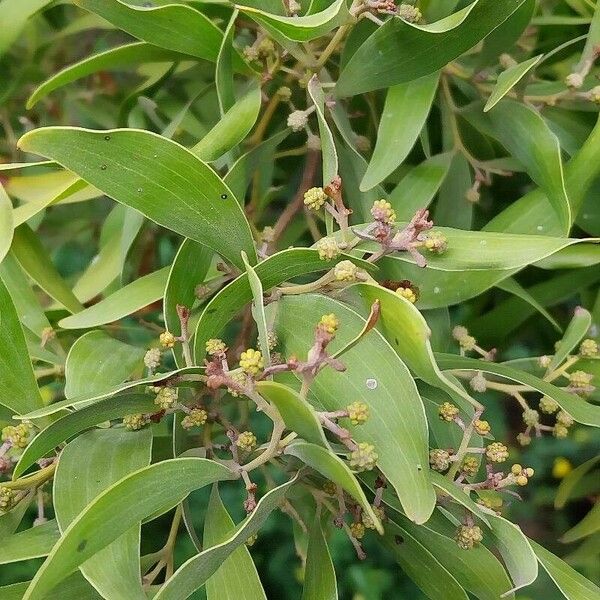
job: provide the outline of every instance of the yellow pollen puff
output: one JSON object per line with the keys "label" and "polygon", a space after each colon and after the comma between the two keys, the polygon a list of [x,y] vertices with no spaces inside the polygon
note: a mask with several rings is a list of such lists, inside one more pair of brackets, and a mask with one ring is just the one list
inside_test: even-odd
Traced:
{"label": "yellow pollen puff", "polygon": [[244,372],[250,375],[256,375],[264,368],[264,360],[260,351],[251,348],[241,353],[240,366]]}
{"label": "yellow pollen puff", "polygon": [[573,466],[569,460],[563,457],[557,457],[554,461],[552,470],[552,474],[555,479],[561,479],[565,477],[573,470]]}
{"label": "yellow pollen puff", "polygon": [[416,303],[417,299],[415,292],[410,288],[400,287],[396,289],[395,293],[399,296],[407,300],[412,303]]}
{"label": "yellow pollen puff", "polygon": [[319,326],[332,336],[337,330],[339,326],[339,321],[335,314],[331,313],[332,314],[323,315],[319,322]]}
{"label": "yellow pollen puff", "polygon": [[304,204],[311,210],[318,210],[324,205],[328,198],[322,187],[314,187],[307,190],[304,194]]}

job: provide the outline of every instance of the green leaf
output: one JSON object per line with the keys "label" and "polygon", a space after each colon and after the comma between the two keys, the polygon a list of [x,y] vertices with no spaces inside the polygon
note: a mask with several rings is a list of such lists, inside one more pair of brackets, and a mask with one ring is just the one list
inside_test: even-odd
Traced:
{"label": "green leaf", "polygon": [[101,330],[95,330],[87,333],[77,339],[70,349],[65,363],[65,397],[70,398],[85,394],[94,394],[101,393],[128,379],[131,374],[142,366],[142,360],[145,353],[144,349],[132,346],[111,337]]}
{"label": "green leaf", "polygon": [[561,481],[556,494],[554,505],[556,509],[562,509],[568,501],[575,487],[583,477],[585,475],[600,462],[600,455],[588,460],[577,467],[564,478]]}
{"label": "green leaf", "polygon": [[190,6],[179,4],[170,4],[165,6],[151,7],[133,6],[117,0],[75,0],[76,4],[87,10],[99,15],[117,27],[137,38],[160,47],[210,61],[216,62],[223,35],[210,19]]}
{"label": "green leaf", "polygon": [[15,306],[16,310],[21,322],[25,327],[39,338],[41,338],[45,330],[49,330],[52,327],[40,305],[38,299],[32,289],[26,276],[12,253],[10,252],[0,264],[0,277],[7,289],[11,297],[16,299]]}
{"label": "green leaf", "polygon": [[313,75],[308,84],[307,90],[315,107],[319,126],[321,144],[323,183],[324,186],[328,185],[338,174],[338,158],[333,135],[325,117],[325,96],[317,76]]}
{"label": "green leaf", "polygon": [[185,600],[205,583],[209,577],[215,573],[230,554],[249,538],[257,533],[273,511],[281,504],[292,486],[298,481],[298,475],[285,483],[267,492],[259,501],[254,511],[241,522],[232,533],[222,541],[208,548],[184,562],[169,580],[165,584],[156,596],[154,600]]}
{"label": "green leaf", "polygon": [[559,404],[561,408],[571,415],[576,422],[600,428],[600,407],[586,402],[576,395],[569,393],[526,372],[506,365],[449,354],[435,354],[437,362],[441,370],[455,369],[471,371],[480,371],[506,378],[531,387],[539,392],[552,398]]}
{"label": "green leaf", "polygon": [[582,600],[600,597],[600,588],[584,577],[563,561],[532,540],[529,541],[534,550],[539,562],[558,587],[565,597],[569,600]]}
{"label": "green leaf", "polygon": [[13,208],[10,199],[0,182],[0,264],[8,252],[12,243],[14,226],[13,217]]}
{"label": "green leaf", "polygon": [[[253,263],[257,259],[248,223],[239,205],[227,187],[214,171],[185,148],[156,134],[139,130],[120,130],[96,131],[73,128],[51,127],[34,130],[21,138],[19,145],[22,150],[52,156],[59,162],[114,199],[141,212],[154,221],[178,233],[208,246],[241,268],[240,251],[245,250]],[[79,148],[77,154],[71,151],[73,147]]]}
{"label": "green leaf", "polygon": [[270,13],[253,7],[237,5],[238,9],[263,26],[269,31],[274,31],[293,41],[306,42],[325,35],[336,27],[345,23],[351,19],[348,10],[346,0],[335,0],[331,5],[320,12],[303,16],[282,16]]}
{"label": "green leaf", "polygon": [[11,250],[25,272],[50,296],[59,302],[72,313],[80,312],[84,308],[59,274],[39,240],[36,234],[27,225],[23,224],[15,230]]}
{"label": "green leaf", "polygon": [[[28,20],[38,12],[47,7],[54,0],[3,0],[0,7],[0,22],[5,24],[0,33],[0,56],[6,52],[10,47],[19,37]],[[10,23],[10,27],[5,25]]]}
{"label": "green leaf", "polygon": [[448,570],[462,587],[480,600],[497,600],[505,594],[511,587],[511,582],[502,565],[492,552],[482,545],[476,546],[467,552],[459,548],[455,540],[434,530],[433,526],[426,525],[418,526],[399,515],[395,515],[393,520],[425,547],[444,568]]}
{"label": "green leaf", "polygon": [[[96,591],[79,572],[75,572],[54,588],[54,594],[62,600],[102,600],[102,597]],[[13,584],[8,586],[0,587],[0,596],[4,600],[22,600],[24,594],[30,582],[26,582]]]}
{"label": "green leaf", "polygon": [[564,234],[568,233],[573,219],[565,184],[559,141],[538,113],[523,104],[514,101],[504,100],[496,105],[489,115],[494,130],[494,134],[506,149],[526,167],[528,173],[545,193],[553,209],[556,213]]}
{"label": "green leaf", "polygon": [[187,238],[182,243],[171,266],[165,290],[163,307],[166,329],[177,336],[181,334],[179,320],[176,308],[177,304],[191,308],[196,299],[195,288],[204,281],[208,272],[214,253],[205,246]]}
{"label": "green leaf", "polygon": [[157,409],[150,394],[125,394],[119,396],[109,397],[73,412],[69,413],[54,421],[39,433],[25,449],[13,471],[13,480],[17,479],[31,466],[38,460],[77,434],[89,428],[104,422],[124,417],[126,414],[149,413]]}
{"label": "green leaf", "polygon": [[459,386],[455,384],[441,372],[436,363],[430,341],[431,331],[423,316],[412,303],[385,288],[368,284],[355,284],[347,289],[344,294],[345,299],[361,309],[361,315],[375,302],[379,302],[380,312],[378,327],[388,342],[394,349],[400,358],[419,379],[450,394],[454,398],[458,397],[472,404],[474,400]]}
{"label": "green leaf", "polygon": [[264,293],[261,281],[253,268],[249,264],[245,253],[241,254],[244,261],[249,284],[252,292],[252,297],[251,312],[257,327],[259,346],[264,360],[265,366],[269,367],[271,363],[268,328],[263,297]]}
{"label": "green leaf", "polygon": [[410,170],[389,195],[388,200],[392,205],[399,221],[409,221],[418,209],[427,208],[438,191],[447,174],[451,164],[452,154],[450,152],[433,156]]}
{"label": "green leaf", "polygon": [[56,520],[50,520],[45,523],[4,538],[0,550],[0,564],[5,564],[25,560],[47,556],[60,536]]}
{"label": "green leaf", "polygon": [[451,573],[435,558],[427,548],[407,531],[392,521],[386,524],[385,542],[393,557],[400,565],[404,571],[431,600],[469,600],[466,593]]}
{"label": "green leaf", "polygon": [[320,445],[299,440],[295,440],[285,448],[284,454],[295,457],[341,487],[360,504],[363,509],[373,521],[380,534],[384,532],[379,518],[375,514],[358,481],[350,469],[336,454]]}
{"label": "green leaf", "polygon": [[257,391],[277,408],[287,428],[297,434],[306,441],[331,449],[326,439],[323,430],[313,407],[294,390],[287,386],[270,381],[261,381],[256,384]]}
{"label": "green leaf", "polygon": [[100,301],[76,314],[62,319],[58,324],[65,329],[81,329],[94,327],[115,321],[133,313],[163,297],[169,273],[169,267],[165,267],[159,270],[144,276],[119,289]]}
{"label": "green leaf", "polygon": [[595,504],[587,514],[574,526],[570,529],[561,537],[561,541],[565,543],[571,543],[600,531],[600,504]]}
{"label": "green leaf", "polygon": [[[346,366],[348,373],[340,373],[332,369],[323,369],[311,385],[311,391],[322,409],[329,411],[342,410],[353,400],[365,401],[370,411],[370,417],[366,423],[352,430],[353,438],[358,442],[367,442],[374,445],[379,457],[378,465],[396,491],[409,518],[418,522],[426,521],[434,507],[435,497],[429,480],[427,430],[425,412],[414,382],[406,366],[377,330],[371,330],[357,346],[343,354],[342,361]],[[333,354],[353,339],[364,327],[365,319],[338,301],[319,295],[285,296],[277,303],[277,333],[284,355],[305,356],[314,341],[314,329],[321,315],[335,313],[341,324],[329,351]],[[399,409],[398,398],[403,398]]]}
{"label": "green leaf", "polygon": [[140,386],[152,385],[166,380],[176,375],[193,374],[199,373],[202,369],[201,367],[187,367],[181,369],[153,375],[140,380],[126,382],[112,388],[101,393],[91,394],[87,394],[74,398],[66,399],[38,409],[24,415],[15,417],[29,420],[36,419],[53,414],[60,411],[65,408],[78,408],[98,401],[135,387]]}
{"label": "green leaf", "polygon": [[505,21],[522,5],[525,0],[479,0],[447,18],[425,26],[410,24],[398,17],[391,17],[369,37],[354,54],[342,72],[336,86],[338,96],[350,96],[414,80],[437,71],[475,45]]}
{"label": "green leaf", "polygon": [[217,123],[191,150],[201,161],[213,162],[240,143],[250,131],[256,122],[261,106],[261,91],[259,83],[255,81],[250,84],[249,89],[222,117]]}
{"label": "green leaf", "polygon": [[320,520],[317,515],[310,529],[305,570],[302,600],[338,600],[338,594],[336,577],[334,567],[327,543],[324,536]]}
{"label": "green leaf", "polygon": [[202,458],[187,457],[167,460],[141,469],[121,479],[99,495],[73,520],[36,574],[22,600],[40,600],[70,573],[142,520],[167,506],[171,506],[181,501],[192,491],[220,480],[234,478],[232,472],[222,465]]}
{"label": "green leaf", "polygon": [[[495,546],[500,554],[512,579],[514,585],[513,592],[536,581],[538,573],[538,567],[533,550],[528,539],[522,532],[518,526],[475,503],[469,499],[471,511],[486,523],[489,523],[490,531],[484,531],[484,541],[487,545]],[[455,500],[459,498],[463,499],[468,497],[453,483],[439,473],[432,473],[432,480],[435,486],[452,495]]]}
{"label": "green leaf", "polygon": [[383,181],[399,166],[403,163],[413,147],[427,119],[438,86],[439,72],[389,88],[379,126],[374,150],[366,172],[362,179],[360,186],[360,191],[366,191]]}
{"label": "green leaf", "polygon": [[57,89],[96,72],[107,70],[117,70],[142,63],[157,63],[181,61],[188,59],[188,55],[142,42],[137,42],[113,48],[90,56],[84,59],[66,67],[52,76],[35,89],[27,101],[27,108],[30,109],[41,100]]}
{"label": "green leaf", "polygon": [[224,34],[217,58],[215,72],[215,84],[221,117],[234,106],[236,101],[233,74],[233,68],[232,64],[234,53],[234,45],[235,23],[239,15],[239,11],[235,9],[232,14]]}
{"label": "green leaf", "polygon": [[[242,274],[216,294],[207,305],[201,315],[197,325],[194,342],[195,346],[195,355],[199,360],[205,353],[205,344],[208,339],[220,336],[224,328],[248,302],[252,301],[252,292],[249,284],[247,272]],[[305,248],[293,248],[276,253],[257,264],[255,271],[262,283],[263,289],[266,293],[272,288],[294,277],[331,269],[339,262],[353,257],[343,254],[330,261],[324,261],[320,259],[316,250]]]}
{"label": "green leaf", "polygon": [[[243,544],[235,549],[223,562],[216,571],[206,582],[206,590],[207,600],[225,600],[243,598],[250,600],[267,600],[257,572],[247,547]],[[222,503],[216,483],[212,489],[207,510],[207,517],[205,522],[203,542],[206,546],[215,546],[229,537],[236,526]]]}
{"label": "green leaf", "polygon": [[569,354],[581,341],[586,335],[592,324],[591,314],[585,309],[581,307],[577,307],[571,320],[560,342],[560,344],[552,358],[546,372],[549,373],[555,369],[567,358]]}
{"label": "green leaf", "polygon": [[545,308],[524,288],[513,278],[508,278],[498,283],[496,287],[514,295],[531,305],[534,309],[544,316],[552,325],[557,331],[562,332],[560,326]]}
{"label": "green leaf", "polygon": [[0,280],[0,379],[2,383],[0,390],[0,405],[4,406],[18,414],[22,414],[36,409],[44,405],[37,384],[28,352],[24,335],[11,297],[4,283]]}
{"label": "green leaf", "polygon": [[486,112],[493,108],[542,58],[542,54],[512,66],[499,74],[497,81],[487,101],[483,110]]}
{"label": "green leaf", "polygon": [[[101,493],[122,478],[148,465],[151,459],[152,433],[150,429],[133,432],[123,429],[102,429],[87,432],[68,444],[61,453],[54,479],[53,498],[57,521],[63,533],[85,508]],[[144,600],[145,595],[141,587],[139,553],[141,534],[141,525],[139,522],[90,558],[79,568],[85,576],[104,597],[122,597]],[[82,476],[81,465],[82,456],[87,462],[86,476]]]}

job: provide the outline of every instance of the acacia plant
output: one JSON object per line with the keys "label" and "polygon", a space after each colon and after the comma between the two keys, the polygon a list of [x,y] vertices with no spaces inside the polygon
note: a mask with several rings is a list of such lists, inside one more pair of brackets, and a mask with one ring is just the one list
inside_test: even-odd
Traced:
{"label": "acacia plant", "polygon": [[[150,0],[75,0],[71,2],[4,0],[0,4],[0,49],[3,65],[0,213],[0,533],[0,563],[43,557],[29,581],[0,588],[0,598],[183,599],[202,592],[210,599],[267,597],[252,558],[264,527],[275,517],[282,533],[276,539],[294,546],[302,582],[304,600],[339,597],[329,543],[340,538],[359,562],[371,553],[434,600],[511,598],[545,571],[566,599],[600,598],[597,586],[528,536],[510,519],[514,505],[527,500],[534,469],[519,457],[543,438],[561,438],[600,424],[594,376],[599,375],[600,271],[598,180],[600,165],[599,87],[600,6],[592,0],[425,0],[397,5],[393,0]],[[598,534],[597,507],[574,534],[571,541]],[[512,425],[496,432],[502,414],[512,415]],[[182,559],[174,550],[182,542],[192,549]],[[568,483],[557,502],[564,505],[574,484]],[[263,563],[277,550],[272,545],[261,550]]]}

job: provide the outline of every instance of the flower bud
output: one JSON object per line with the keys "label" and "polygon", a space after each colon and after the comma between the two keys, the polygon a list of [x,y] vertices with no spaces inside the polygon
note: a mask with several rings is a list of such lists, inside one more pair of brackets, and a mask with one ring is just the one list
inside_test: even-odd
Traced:
{"label": "flower bud", "polygon": [[141,429],[150,423],[149,416],[144,414],[139,413],[137,414],[133,414],[127,415],[123,417],[123,424],[126,429],[133,431],[139,430]]}
{"label": "flower bud", "polygon": [[553,399],[547,396],[543,396],[540,400],[538,408],[542,412],[546,414],[552,414],[556,412],[559,408],[558,403]]}
{"label": "flower bud", "polygon": [[427,235],[425,239],[424,244],[425,248],[431,252],[437,254],[442,254],[446,251],[448,246],[448,242],[446,236],[442,233],[438,231],[430,231]]}
{"label": "flower bud", "polygon": [[304,129],[308,122],[308,116],[305,111],[300,110],[296,110],[289,114],[287,121],[287,126],[291,128],[293,132],[298,132]]}
{"label": "flower bud", "polygon": [[461,472],[467,476],[472,477],[476,475],[479,469],[479,462],[476,457],[470,456],[466,456],[463,460],[461,466]]}
{"label": "flower bud", "polygon": [[461,525],[457,530],[455,537],[458,546],[462,549],[468,550],[472,548],[477,544],[482,541],[483,537],[480,527],[473,525],[472,526],[466,525]]}
{"label": "flower bud", "polygon": [[507,447],[503,444],[499,442],[493,442],[486,447],[486,456],[490,462],[495,462],[499,463],[503,462],[507,459],[509,455]]}
{"label": "flower bud", "polygon": [[242,353],[240,359],[240,366],[244,372],[250,375],[256,375],[264,368],[264,360],[260,351],[250,348],[243,352]]}
{"label": "flower bud", "polygon": [[369,414],[369,409],[367,405],[362,402],[356,401],[347,406],[348,417],[353,425],[359,425],[364,423],[368,420]]}
{"label": "flower bud", "polygon": [[324,237],[317,241],[314,247],[318,250],[319,258],[322,260],[332,260],[336,258],[342,252],[337,242],[334,238]]}
{"label": "flower bud", "polygon": [[176,388],[166,387],[162,387],[155,398],[154,403],[162,409],[167,410],[174,407],[177,401],[178,394]]}
{"label": "flower bud", "polygon": [[491,427],[488,421],[484,420],[476,420],[474,423],[474,428],[477,433],[482,436],[488,435],[491,431]]}
{"label": "flower bud", "polygon": [[430,465],[433,470],[441,472],[445,471],[449,468],[450,464],[450,454],[446,450],[440,449],[432,449],[429,454],[429,461]]}
{"label": "flower bud", "polygon": [[153,370],[160,366],[161,356],[161,352],[159,348],[150,348],[146,353],[143,360],[145,365],[148,369]]}
{"label": "flower bud", "polygon": [[334,274],[336,281],[343,282],[352,282],[356,280],[359,272],[359,268],[353,263],[349,260],[343,260],[337,264],[334,268]]}
{"label": "flower bud", "polygon": [[422,16],[421,12],[418,8],[410,4],[402,3],[397,7],[396,12],[397,16],[402,19],[410,23],[415,23],[421,20]]}
{"label": "flower bud", "polygon": [[440,419],[448,422],[452,422],[459,413],[458,407],[453,404],[449,402],[443,402],[439,407],[438,412]]}
{"label": "flower bud", "polygon": [[246,451],[250,451],[255,448],[257,443],[257,439],[255,435],[250,431],[245,431],[240,433],[235,443],[237,447],[241,449]]}
{"label": "flower bud", "polygon": [[212,356],[216,356],[224,354],[227,348],[223,340],[217,338],[213,338],[206,341],[205,345],[206,353]]}
{"label": "flower bud", "polygon": [[203,409],[199,408],[194,408],[182,419],[181,424],[182,428],[186,429],[190,429],[193,427],[199,427],[205,424],[207,420],[208,416],[207,412]]}
{"label": "flower bud", "polygon": [[353,522],[349,527],[351,533],[353,537],[357,539],[361,539],[364,537],[365,533],[365,527],[363,523],[361,522]]}
{"label": "flower bud", "polygon": [[527,426],[534,427],[539,423],[539,414],[536,410],[527,408],[522,414],[523,421]]}
{"label": "flower bud", "polygon": [[584,340],[583,340],[580,346],[579,351],[580,356],[585,357],[594,357],[598,355],[599,351],[598,343],[594,340],[589,338]]}
{"label": "flower bud", "polygon": [[383,199],[374,201],[371,209],[371,213],[373,217],[376,221],[390,225],[393,225],[396,219],[396,214],[390,203]]}
{"label": "flower bud", "polygon": [[404,298],[413,304],[417,302],[417,297],[413,289],[409,287],[398,287],[395,291],[396,294],[401,297]]}
{"label": "flower bud", "polygon": [[176,340],[175,336],[171,333],[167,331],[160,334],[159,339],[160,343],[163,348],[167,348],[169,349],[174,347]]}
{"label": "flower bud", "polygon": [[378,460],[378,456],[373,445],[366,442],[361,442],[354,451],[351,452],[350,457],[350,466],[358,471],[372,470],[375,466]]}
{"label": "flower bud", "polygon": [[565,82],[568,87],[577,89],[582,87],[584,82],[584,77],[579,73],[575,72],[570,74],[565,78]]}
{"label": "flower bud", "polygon": [[335,314],[331,313],[332,314],[323,315],[318,323],[318,327],[322,329],[327,333],[331,335],[335,334],[340,324],[338,319]]}

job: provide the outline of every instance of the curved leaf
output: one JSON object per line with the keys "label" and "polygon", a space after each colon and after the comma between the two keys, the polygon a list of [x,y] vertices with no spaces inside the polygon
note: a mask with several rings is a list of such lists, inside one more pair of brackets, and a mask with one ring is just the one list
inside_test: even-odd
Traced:
{"label": "curved leaf", "polygon": [[[396,491],[409,518],[418,522],[425,522],[434,508],[435,496],[429,480],[427,430],[425,412],[414,382],[407,368],[377,330],[371,330],[358,345],[344,353],[342,360],[348,370],[344,374],[330,369],[322,370],[311,385],[311,390],[323,410],[333,411],[343,409],[353,400],[361,400],[369,406],[371,416],[365,424],[352,429],[352,436],[358,442],[367,442],[374,445],[379,456],[378,465]],[[284,296],[277,304],[277,335],[285,355],[305,356],[314,341],[314,328],[322,315],[335,313],[341,324],[330,350],[332,354],[347,345],[365,325],[365,320],[355,312],[336,300],[320,295]]]}
{"label": "curved leaf", "polygon": [[483,110],[486,112],[493,108],[499,102],[541,59],[543,55],[541,54],[537,56],[512,66],[499,74],[496,84],[485,105]]}
{"label": "curved leaf", "polygon": [[[50,127],[32,131],[20,138],[19,145],[22,150],[50,156],[114,199],[141,212],[154,221],[184,236],[205,244],[241,268],[240,251],[245,250],[253,263],[257,259],[248,222],[231,192],[213,170],[182,146],[158,135],[145,131],[128,129],[99,131],[62,127]],[[77,153],[72,152],[73,147],[79,148]]]}
{"label": "curved leaf", "polygon": [[0,549],[0,564],[5,564],[24,560],[28,560],[47,556],[60,536],[56,520],[51,520],[42,524],[20,532],[11,536],[4,537]]}
{"label": "curved leaf", "polygon": [[561,481],[556,494],[554,505],[556,509],[561,509],[566,505],[573,490],[583,476],[596,466],[600,461],[600,455],[598,455],[581,464],[572,471],[564,478]]}
{"label": "curved leaf", "polygon": [[328,547],[323,532],[320,520],[317,516],[314,521],[310,529],[306,559],[306,562],[302,600],[338,600],[338,595],[337,584],[334,567]]}
{"label": "curved leaf", "polygon": [[220,480],[234,478],[232,472],[224,466],[202,458],[187,457],[168,460],[143,468],[121,479],[94,499],[70,524],[32,581],[22,600],[41,600],[71,572],[142,520],[157,511],[182,500],[192,491]]}
{"label": "curved leaf", "polygon": [[407,157],[419,136],[428,116],[438,86],[439,72],[389,88],[379,126],[375,147],[366,172],[363,177],[359,187],[361,191],[369,190],[382,181],[396,169]]}
{"label": "curved leaf", "polygon": [[297,482],[298,475],[285,483],[272,489],[261,498],[253,512],[240,523],[232,534],[221,542],[206,549],[186,561],[163,586],[155,597],[155,600],[184,600],[203,585],[210,576],[215,573],[220,566],[232,552],[252,536],[258,532],[269,516],[281,503],[292,486]]}
{"label": "curved leaf", "polygon": [[512,15],[526,0],[479,0],[454,15],[426,26],[410,24],[398,17],[390,18],[369,37],[354,54],[342,72],[335,89],[339,96],[353,95],[414,80],[437,71],[475,45]]}
{"label": "curved leaf", "polygon": [[116,47],[88,57],[78,62],[68,66],[52,76],[35,89],[27,101],[27,108],[30,109],[41,100],[57,89],[99,71],[118,69],[142,63],[174,62],[184,60],[189,57],[184,54],[142,42],[137,42]]}
{"label": "curved leaf", "polygon": [[94,327],[115,321],[133,313],[163,297],[169,273],[169,266],[142,277],[114,292],[106,298],[74,315],[62,319],[58,324],[65,329],[80,329]]}
{"label": "curved leaf", "polygon": [[3,0],[0,10],[0,22],[11,25],[3,27],[0,33],[0,56],[4,54],[19,37],[28,20],[38,12],[47,7],[53,0]]}
{"label": "curved leaf", "polygon": [[37,384],[29,356],[25,339],[12,299],[4,283],[0,279],[0,379],[2,383],[0,390],[0,405],[4,406],[18,414],[22,414],[36,409],[44,405]]}
{"label": "curved leaf", "polygon": [[[54,479],[53,500],[57,520],[62,533],[98,495],[125,476],[148,465],[151,459],[152,433],[150,429],[133,432],[123,429],[102,429],[87,432],[68,444],[61,453]],[[141,586],[139,552],[141,536],[141,523],[138,523],[86,561],[80,569],[85,576],[104,597],[127,597],[133,600],[145,600],[145,594]],[[86,473],[82,474],[82,456],[86,462]]]}
{"label": "curved leaf", "polygon": [[549,364],[547,372],[550,372],[557,368],[567,357],[572,350],[576,347],[585,336],[592,324],[591,314],[585,309],[581,307],[577,307],[571,320],[562,338],[558,347]]}
{"label": "curved leaf", "polygon": [[13,480],[18,479],[31,465],[61,444],[82,431],[106,421],[121,418],[128,414],[147,413],[157,410],[151,394],[127,394],[105,399],[70,413],[54,421],[37,435],[25,449],[13,471]]}
{"label": "curved leaf", "polygon": [[0,182],[0,261],[1,263],[9,250],[12,242],[14,226],[13,215],[13,208],[10,199]]}
{"label": "curved leaf", "polygon": [[[224,600],[240,598],[251,600],[267,600],[257,572],[247,547],[242,544],[231,553],[221,564],[214,574],[210,576],[206,582],[206,590],[207,600]],[[206,546],[215,546],[231,535],[236,526],[222,503],[216,483],[212,489],[207,509],[207,517],[205,523],[203,541]]]}

